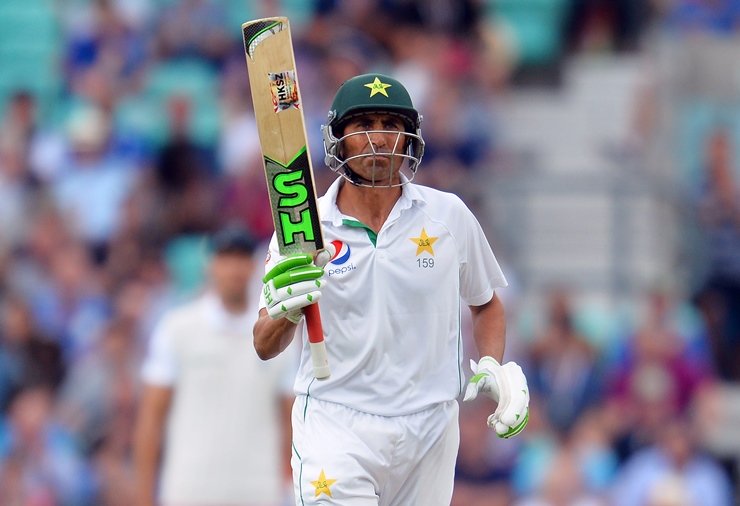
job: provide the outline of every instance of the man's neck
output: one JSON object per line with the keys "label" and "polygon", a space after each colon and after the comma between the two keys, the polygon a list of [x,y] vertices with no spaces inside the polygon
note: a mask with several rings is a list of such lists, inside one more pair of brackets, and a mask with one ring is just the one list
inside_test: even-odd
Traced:
{"label": "man's neck", "polygon": [[225,312],[233,316],[238,316],[244,313],[247,309],[247,302],[246,297],[234,297],[230,298],[224,297],[220,297],[219,299]]}
{"label": "man's neck", "polygon": [[337,198],[337,206],[343,214],[354,217],[377,233],[379,232],[402,193],[402,187],[381,187],[375,188],[359,187],[343,181],[338,191]]}

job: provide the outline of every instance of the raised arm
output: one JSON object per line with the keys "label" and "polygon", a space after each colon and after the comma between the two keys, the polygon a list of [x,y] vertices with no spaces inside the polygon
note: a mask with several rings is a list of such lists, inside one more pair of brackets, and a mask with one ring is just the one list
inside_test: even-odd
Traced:
{"label": "raised arm", "polygon": [[267,360],[273,358],[286,349],[293,339],[297,325],[287,318],[272,319],[269,315],[266,308],[260,310],[259,317],[253,328],[253,337],[255,349],[259,357],[263,360]]}

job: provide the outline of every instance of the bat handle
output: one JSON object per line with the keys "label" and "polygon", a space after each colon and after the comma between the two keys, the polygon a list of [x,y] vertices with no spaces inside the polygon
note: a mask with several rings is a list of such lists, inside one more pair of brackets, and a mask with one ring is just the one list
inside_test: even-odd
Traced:
{"label": "bat handle", "polygon": [[320,380],[330,377],[330,370],[328,362],[328,357],[325,344],[319,307],[316,303],[305,307],[303,310],[305,315],[308,334],[309,345],[311,354],[313,368],[315,377]]}

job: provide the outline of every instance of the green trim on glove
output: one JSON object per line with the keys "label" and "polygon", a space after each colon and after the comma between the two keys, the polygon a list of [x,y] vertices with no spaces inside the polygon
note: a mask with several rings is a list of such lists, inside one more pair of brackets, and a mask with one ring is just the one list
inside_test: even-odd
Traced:
{"label": "green trim on glove", "polygon": [[507,439],[517,435],[522,432],[528,423],[529,417],[529,409],[527,409],[524,419],[516,426],[511,428],[510,430],[503,434],[497,434],[498,438]]}

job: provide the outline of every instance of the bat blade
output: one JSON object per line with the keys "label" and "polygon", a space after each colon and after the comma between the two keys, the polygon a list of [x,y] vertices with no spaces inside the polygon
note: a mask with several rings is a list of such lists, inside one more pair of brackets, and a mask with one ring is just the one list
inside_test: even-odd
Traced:
{"label": "bat blade", "polygon": [[[288,19],[283,16],[247,21],[242,27],[249,80],[262,153],[271,208],[280,254],[313,253],[325,247],[321,229],[298,80]],[[312,304],[304,309],[315,376],[319,379],[327,378],[330,373],[318,305]]]}

